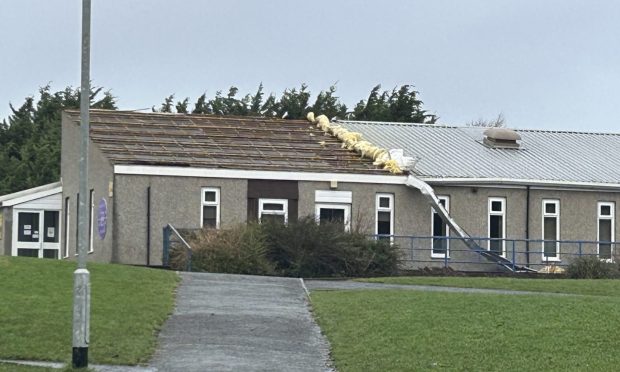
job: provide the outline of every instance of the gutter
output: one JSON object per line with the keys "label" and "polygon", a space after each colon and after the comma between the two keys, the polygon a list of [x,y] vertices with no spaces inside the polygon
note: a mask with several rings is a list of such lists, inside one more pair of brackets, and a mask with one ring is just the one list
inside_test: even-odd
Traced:
{"label": "gutter", "polygon": [[421,179],[430,184],[453,185],[465,186],[476,185],[487,185],[492,186],[496,185],[519,186],[525,188],[529,186],[533,188],[581,188],[604,189],[620,191],[620,184],[614,183],[586,182],[562,181],[540,180],[521,179],[499,178],[465,178],[449,177],[445,178],[431,177],[423,177],[422,175]]}

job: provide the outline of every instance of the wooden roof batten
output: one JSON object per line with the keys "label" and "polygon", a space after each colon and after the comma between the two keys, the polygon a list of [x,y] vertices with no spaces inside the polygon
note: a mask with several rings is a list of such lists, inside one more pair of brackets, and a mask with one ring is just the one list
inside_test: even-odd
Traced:
{"label": "wooden roof batten", "polygon": [[[273,171],[375,174],[389,175],[387,171],[373,164],[372,159],[365,158],[345,147],[342,141],[318,128],[307,121],[243,117],[126,112],[109,110],[90,110],[91,140],[114,165],[141,165],[260,170]],[[79,126],[79,113],[75,111],[66,111],[69,121]]]}

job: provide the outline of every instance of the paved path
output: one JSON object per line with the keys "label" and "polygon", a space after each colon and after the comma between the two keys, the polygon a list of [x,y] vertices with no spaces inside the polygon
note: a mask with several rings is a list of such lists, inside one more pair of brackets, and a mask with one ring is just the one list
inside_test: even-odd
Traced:
{"label": "paved path", "polygon": [[160,371],[329,371],[329,346],[311,315],[302,283],[299,279],[203,273],[182,273],[182,282],[178,290],[176,310],[164,325],[159,337],[159,347],[149,367]]}

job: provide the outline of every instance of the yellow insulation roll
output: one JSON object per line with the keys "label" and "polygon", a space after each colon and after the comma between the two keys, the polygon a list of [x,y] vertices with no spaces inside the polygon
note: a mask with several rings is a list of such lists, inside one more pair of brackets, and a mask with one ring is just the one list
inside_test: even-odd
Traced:
{"label": "yellow insulation roll", "polygon": [[389,152],[385,149],[377,147],[368,141],[362,140],[362,136],[360,133],[352,132],[339,125],[332,125],[327,116],[323,115],[316,117],[313,112],[309,112],[306,117],[308,121],[314,124],[326,134],[331,135],[339,139],[342,143],[342,147],[358,152],[361,156],[372,159],[374,165],[381,166],[392,173],[399,174],[403,173],[397,161],[390,158]]}

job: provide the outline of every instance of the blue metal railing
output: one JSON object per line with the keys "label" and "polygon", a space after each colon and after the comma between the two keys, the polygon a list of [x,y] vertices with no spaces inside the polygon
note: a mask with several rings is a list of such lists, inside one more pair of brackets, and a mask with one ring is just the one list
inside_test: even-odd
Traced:
{"label": "blue metal railing", "polygon": [[477,243],[479,249],[472,249],[459,237],[410,236],[406,235],[371,235],[375,238],[391,239],[401,249],[401,260],[404,268],[442,267],[460,270],[471,270],[488,271],[492,267],[497,265],[506,267],[514,271],[522,268],[541,269],[548,266],[559,267],[568,266],[576,257],[591,256],[598,257],[603,260],[614,261],[617,243],[608,241],[566,240],[518,239],[498,239],[479,237],[470,238]]}

